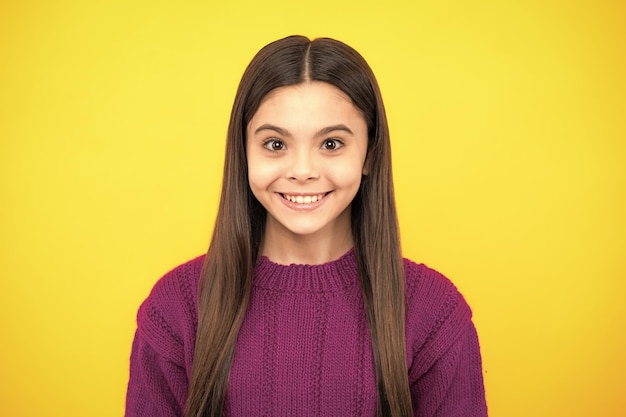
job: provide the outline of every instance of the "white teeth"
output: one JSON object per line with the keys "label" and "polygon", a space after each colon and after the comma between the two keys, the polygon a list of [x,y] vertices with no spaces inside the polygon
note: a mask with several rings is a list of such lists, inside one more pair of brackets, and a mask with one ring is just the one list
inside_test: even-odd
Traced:
{"label": "white teeth", "polygon": [[299,196],[293,196],[285,194],[282,195],[285,199],[294,203],[301,204],[307,204],[314,203],[321,200],[324,196],[324,194],[313,195],[307,196],[297,195]]}

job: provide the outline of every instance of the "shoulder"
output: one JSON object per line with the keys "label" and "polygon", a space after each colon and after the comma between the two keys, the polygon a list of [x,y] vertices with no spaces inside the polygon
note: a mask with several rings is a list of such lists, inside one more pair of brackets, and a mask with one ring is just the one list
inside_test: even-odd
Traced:
{"label": "shoulder", "polygon": [[403,261],[404,265],[405,279],[407,298],[407,304],[416,303],[431,310],[433,309],[437,310],[446,306],[451,308],[457,305],[463,305],[469,309],[463,297],[451,280],[439,272],[423,264],[418,264],[405,258]]}
{"label": "shoulder", "polygon": [[406,286],[406,332],[408,348],[411,352],[438,356],[465,333],[471,325],[472,312],[467,302],[452,281],[437,271],[423,264],[418,264],[406,259],[404,263]]}
{"label": "shoulder", "polygon": [[145,309],[151,309],[155,308],[162,309],[168,309],[168,307],[174,307],[180,302],[197,304],[197,292],[199,280],[203,265],[204,259],[204,255],[186,262],[174,268],[161,277],[156,283],[152,289],[148,297],[142,306]]}
{"label": "shoulder", "polygon": [[205,256],[200,256],[178,266],[167,273],[158,280],[139,309],[137,317],[138,334],[158,352],[164,356],[173,356],[168,359],[182,362],[183,358],[178,356],[184,352],[184,347],[195,342],[195,330],[197,326],[197,299],[198,285]]}

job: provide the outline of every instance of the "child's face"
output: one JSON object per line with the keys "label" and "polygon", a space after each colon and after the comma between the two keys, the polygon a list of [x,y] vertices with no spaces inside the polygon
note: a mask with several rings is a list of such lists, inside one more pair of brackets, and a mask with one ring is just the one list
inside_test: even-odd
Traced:
{"label": "child's face", "polygon": [[267,95],[247,127],[247,155],[249,184],[254,195],[268,212],[266,228],[274,228],[273,232],[301,235],[314,235],[343,238],[350,233],[350,205],[359,188],[367,154],[368,135],[365,119],[345,94],[332,85],[321,82],[308,82],[299,85],[278,88]]}

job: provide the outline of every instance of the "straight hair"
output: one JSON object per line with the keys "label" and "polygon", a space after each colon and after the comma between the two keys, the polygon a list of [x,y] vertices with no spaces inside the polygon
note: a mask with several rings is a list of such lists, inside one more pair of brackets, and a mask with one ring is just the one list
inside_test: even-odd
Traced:
{"label": "straight hair", "polygon": [[361,185],[351,205],[351,226],[362,294],[371,338],[377,385],[377,416],[382,417],[407,417],[413,415],[406,360],[404,275],[392,178],[389,130],[381,94],[373,72],[360,54],[344,43],[328,38],[309,39],[301,36],[292,36],[270,43],[259,51],[245,70],[236,94],[229,123],[220,203],[212,238],[203,267],[198,298],[198,326],[191,378],[185,417],[220,417],[224,414],[229,376],[238,333],[243,321],[251,294],[254,270],[263,236],[267,213],[253,195],[249,186],[246,152],[246,128],[267,94],[277,88],[315,81],[331,84],[346,94],[365,119],[368,130],[367,164],[369,171],[362,179]]}

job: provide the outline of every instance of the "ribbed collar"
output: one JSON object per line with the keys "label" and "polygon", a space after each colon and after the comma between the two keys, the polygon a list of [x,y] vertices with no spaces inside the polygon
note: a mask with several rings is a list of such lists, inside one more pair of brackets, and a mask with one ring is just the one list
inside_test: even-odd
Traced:
{"label": "ribbed collar", "polygon": [[327,263],[315,265],[299,264],[283,265],[275,263],[264,256],[259,257],[255,268],[254,287],[285,292],[324,292],[337,290],[358,283],[358,274],[354,249],[350,250],[336,260]]}

